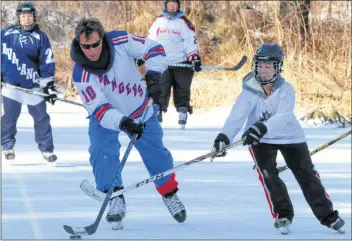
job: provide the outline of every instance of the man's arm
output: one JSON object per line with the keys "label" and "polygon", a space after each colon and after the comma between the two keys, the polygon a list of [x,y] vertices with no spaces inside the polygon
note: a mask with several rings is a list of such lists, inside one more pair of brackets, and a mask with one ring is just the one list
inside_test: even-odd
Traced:
{"label": "man's arm", "polygon": [[133,35],[128,32],[128,43],[124,45],[125,48],[128,54],[133,57],[138,59],[142,59],[145,63],[147,72],[156,72],[161,74],[165,71],[168,66],[165,60],[166,53],[162,45],[158,44],[157,42],[150,39],[138,36]]}
{"label": "man's arm", "polygon": [[39,62],[40,86],[45,87],[49,83],[54,81],[53,76],[54,78],[55,70],[55,61],[53,51],[49,40],[47,36],[44,32],[40,32],[40,47]]}
{"label": "man's arm", "polygon": [[193,25],[187,18],[183,17],[182,16],[181,21],[183,21],[185,23],[181,25],[182,27],[182,37],[184,41],[184,48],[187,55],[187,59],[190,61],[193,56],[199,56],[199,48],[197,39],[195,33],[195,29]]}
{"label": "man's arm", "polygon": [[93,116],[99,122],[102,127],[109,129],[116,130],[116,131],[120,130],[120,123],[124,116],[117,110],[113,108],[106,98],[101,89],[97,83],[95,77],[79,66],[75,65],[73,72],[73,76],[74,84],[85,107],[89,114]]}

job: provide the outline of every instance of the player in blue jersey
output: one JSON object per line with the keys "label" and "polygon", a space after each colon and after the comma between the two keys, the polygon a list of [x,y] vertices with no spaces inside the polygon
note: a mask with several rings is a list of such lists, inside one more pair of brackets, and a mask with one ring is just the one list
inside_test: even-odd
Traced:
{"label": "player in blue jersey", "polygon": [[50,96],[44,98],[40,96],[28,94],[17,90],[4,87],[2,89],[4,113],[1,120],[1,139],[3,151],[6,159],[12,161],[15,157],[14,147],[16,142],[15,136],[17,132],[16,124],[20,115],[22,103],[27,105],[29,114],[33,117],[35,134],[35,140],[44,158],[49,162],[54,162],[58,159],[53,152],[54,148],[50,118],[46,110],[46,103],[44,99],[54,105],[55,92],[54,81],[55,63],[52,49],[49,40],[45,33],[40,30],[37,24],[36,14],[36,10],[33,4],[29,2],[23,2],[18,5],[16,11],[18,23],[5,27],[1,32],[1,81],[13,85],[29,89],[36,88],[42,88],[42,90]]}
{"label": "player in blue jersey", "polygon": [[[165,54],[163,46],[152,40],[142,37],[133,35],[125,31],[117,31],[105,32],[101,23],[98,19],[90,18],[83,18],[76,27],[74,39],[71,46],[71,56],[74,62],[73,75],[74,84],[89,115],[90,161],[98,190],[105,192],[111,187],[114,179],[118,176],[118,185],[116,190],[123,188],[121,175],[118,171],[120,167],[120,151],[121,145],[118,139],[121,130],[130,137],[135,134],[139,135],[135,146],[151,176],[173,168],[173,159],[171,153],[164,147],[162,139],[163,132],[156,115],[160,98],[160,81],[162,72],[166,69],[167,64],[164,60]],[[176,193],[179,189],[174,173],[154,182],[156,187],[172,216],[179,222],[183,222],[186,218],[186,210]],[[126,208],[124,196],[121,195],[110,201],[110,207],[106,218],[108,222],[113,223],[113,230],[122,228],[122,220],[125,216]],[[156,105],[147,112],[145,125],[138,123],[146,106],[148,97],[152,97]],[[135,59],[142,59],[146,64],[147,73],[145,77],[146,85],[143,80],[135,64]]]}
{"label": "player in blue jersey", "polygon": [[278,44],[262,44],[255,54],[253,60],[252,71],[243,78],[243,89],[236,101],[229,116],[226,121],[221,133],[219,133],[214,142],[213,150],[218,152],[217,156],[223,156],[227,153],[222,150],[224,146],[229,144],[235,137],[246,121],[245,131],[242,137],[244,145],[250,145],[249,150],[257,167],[257,171],[265,192],[272,216],[275,220],[275,227],[279,229],[282,234],[289,234],[289,228],[294,216],[294,210],[286,186],[279,176],[276,160],[278,151],[280,151],[300,186],[304,195],[314,214],[321,224],[343,233],[344,222],[339,216],[338,211],[333,209],[333,204],[321,182],[319,174],[315,169],[311,159],[303,130],[294,114],[295,95],[293,86],[280,75],[284,59],[284,52]]}

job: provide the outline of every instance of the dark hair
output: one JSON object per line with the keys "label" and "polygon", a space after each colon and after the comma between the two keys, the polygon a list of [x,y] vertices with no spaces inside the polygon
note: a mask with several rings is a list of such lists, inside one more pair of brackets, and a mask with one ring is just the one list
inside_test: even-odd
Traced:
{"label": "dark hair", "polygon": [[79,22],[75,29],[75,37],[78,42],[79,42],[79,38],[82,33],[84,33],[87,40],[88,39],[90,38],[92,33],[95,32],[96,32],[99,34],[100,38],[103,38],[104,34],[104,28],[100,21],[96,18],[87,18],[83,17]]}

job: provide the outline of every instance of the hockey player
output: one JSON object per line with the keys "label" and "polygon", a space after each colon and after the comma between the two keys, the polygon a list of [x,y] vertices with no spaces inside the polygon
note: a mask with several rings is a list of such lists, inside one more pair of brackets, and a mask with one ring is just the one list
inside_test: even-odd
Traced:
{"label": "hockey player", "polygon": [[285,184],[279,177],[276,160],[278,149],[283,156],[287,165],[291,170],[300,186],[304,195],[314,214],[321,224],[343,233],[344,222],[339,216],[338,211],[333,209],[333,205],[321,182],[319,174],[315,169],[311,159],[303,130],[294,114],[295,95],[293,86],[280,75],[284,58],[284,52],[278,44],[265,44],[259,47],[253,58],[252,71],[243,78],[243,89],[238,97],[222,130],[215,139],[213,149],[217,151],[217,156],[223,156],[227,153],[221,149],[231,142],[246,122],[245,131],[242,137],[244,145],[250,145],[249,150],[257,167],[257,171],[270,207],[271,214],[275,220],[275,227],[279,229],[282,234],[288,234],[290,230],[289,226],[294,216],[294,210]]}
{"label": "hockey player", "polygon": [[15,153],[14,148],[16,140],[15,136],[17,132],[16,124],[20,114],[22,104],[27,105],[29,114],[33,117],[35,134],[35,140],[44,158],[49,162],[53,162],[57,160],[56,156],[53,152],[54,148],[50,118],[46,110],[46,104],[45,100],[54,105],[55,92],[54,81],[55,63],[52,49],[50,43],[46,34],[40,30],[37,24],[36,14],[36,10],[34,6],[31,2],[21,2],[16,9],[18,24],[6,26],[1,32],[1,39],[2,43],[1,48],[1,81],[13,85],[29,89],[41,87],[43,91],[50,96],[43,98],[44,97],[29,94],[16,90],[4,87],[2,89],[4,113],[1,120],[1,143],[6,160],[11,160],[15,159]]}
{"label": "hockey player", "polygon": [[[93,18],[82,18],[75,29],[75,38],[72,43],[71,50],[71,58],[75,63],[73,71],[74,84],[89,114],[90,161],[98,190],[105,192],[109,189],[118,174],[118,184],[116,190],[123,189],[121,173],[117,173],[120,167],[120,149],[121,145],[118,139],[119,134],[122,130],[130,137],[135,134],[139,135],[135,144],[150,175],[154,175],[169,169],[173,167],[173,159],[171,153],[164,147],[162,139],[163,132],[156,115],[157,105],[147,113],[145,125],[138,123],[148,101],[148,97],[152,97],[155,103],[159,104],[160,94],[160,84],[161,74],[167,66],[163,46],[149,39],[133,35],[125,31],[117,31],[105,32],[100,20]],[[186,210],[176,193],[178,189],[178,183],[175,178],[175,174],[171,174],[155,182],[156,189],[162,196],[163,201],[173,217],[179,222],[184,222],[186,218]],[[108,222],[113,223],[113,229],[119,229],[123,227],[122,220],[125,216],[126,208],[124,196],[121,195],[110,201],[110,207],[106,218]],[[146,84],[141,81],[142,77],[135,65],[135,58],[145,60],[147,71],[145,76]]]}
{"label": "hockey player", "polygon": [[162,122],[162,112],[167,112],[170,97],[171,87],[173,87],[173,98],[176,109],[179,113],[179,119],[178,123],[183,130],[187,122],[188,111],[192,115],[193,110],[190,104],[191,92],[191,85],[194,73],[194,71],[201,72],[201,59],[199,53],[198,43],[195,34],[195,29],[192,23],[185,17],[185,13],[180,8],[180,0],[166,0],[164,3],[164,9],[161,16],[157,18],[148,31],[148,38],[156,41],[164,46],[167,55],[166,58],[168,63],[192,63],[194,69],[178,67],[169,67],[163,74],[161,84],[160,110],[158,114],[159,121]]}

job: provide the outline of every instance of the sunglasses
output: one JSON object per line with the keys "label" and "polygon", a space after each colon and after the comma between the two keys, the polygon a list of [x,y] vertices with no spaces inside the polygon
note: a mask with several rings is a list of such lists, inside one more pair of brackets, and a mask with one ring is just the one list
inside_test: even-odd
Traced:
{"label": "sunglasses", "polygon": [[102,39],[98,40],[96,43],[90,44],[80,44],[81,47],[85,49],[90,49],[91,47],[94,48],[98,47],[100,44]]}

